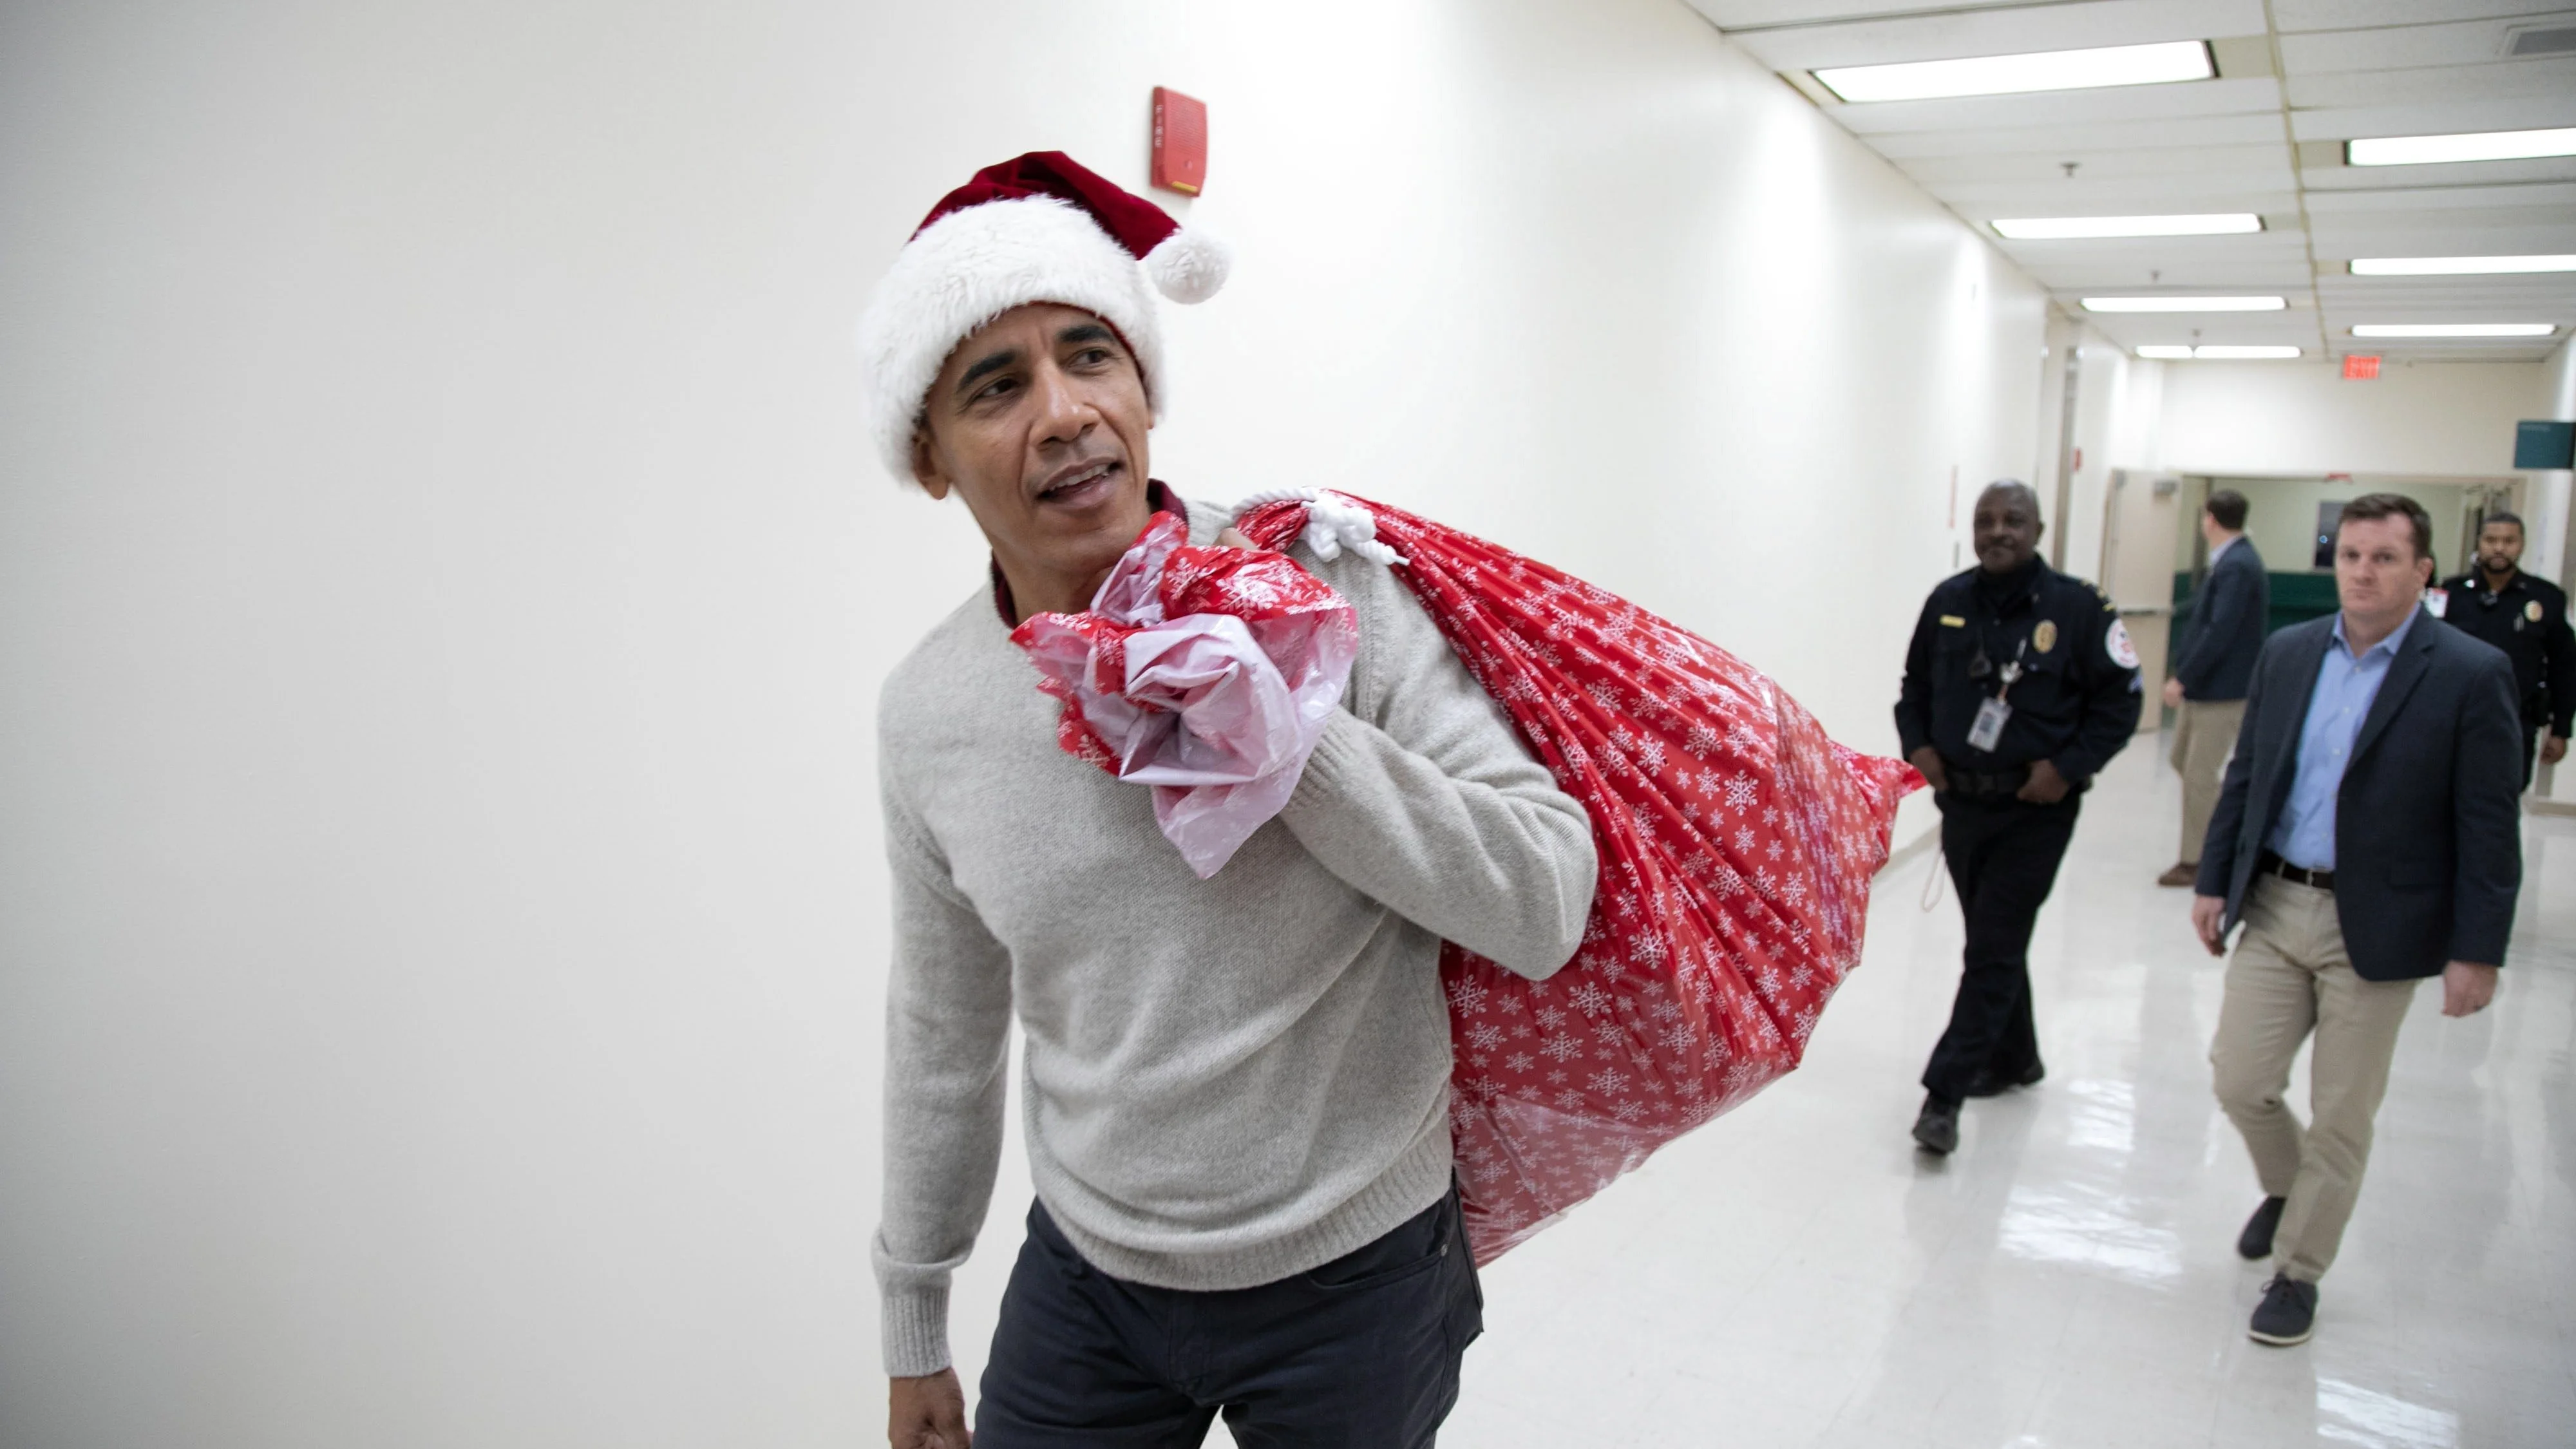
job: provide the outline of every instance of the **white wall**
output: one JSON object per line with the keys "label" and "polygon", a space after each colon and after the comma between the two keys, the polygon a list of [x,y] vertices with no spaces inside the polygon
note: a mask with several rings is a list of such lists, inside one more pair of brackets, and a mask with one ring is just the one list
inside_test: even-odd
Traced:
{"label": "white wall", "polygon": [[[2523,564],[2535,573],[2565,583],[2569,576],[2571,513],[2571,484],[2576,475],[2564,469],[2529,473],[2527,520],[2531,541]],[[2576,421],[2576,340],[2562,344],[2545,363],[2540,386],[2529,418]]]}
{"label": "white wall", "polygon": [[[1203,497],[1294,481],[1347,485],[1492,533],[1661,607],[1775,672],[1853,743],[1885,749],[1902,639],[1985,477],[2038,477],[2039,293],[1962,227],[1672,0],[1236,7],[1128,4],[267,4],[20,7],[0,48],[0,305],[0,875],[0,1441],[17,1446],[865,1444],[881,1406],[865,1240],[873,1218],[881,896],[870,722],[876,683],[906,644],[979,578],[970,522],[878,475],[856,432],[846,333],[861,296],[927,205],[979,163],[1055,145],[1140,185],[1148,87],[1175,84],[1213,105],[1209,221],[1241,248],[1235,287],[1174,324],[1175,391],[1157,471]],[[970,1366],[1021,1207],[1008,1190],[958,1310]]]}
{"label": "white wall", "polygon": [[2373,381],[2344,381],[2334,360],[2270,362],[2193,362],[2166,366],[2161,440],[2164,466],[2191,473],[2443,475],[2495,479],[2511,475],[2515,424],[2541,403],[2542,363],[2392,363]]}

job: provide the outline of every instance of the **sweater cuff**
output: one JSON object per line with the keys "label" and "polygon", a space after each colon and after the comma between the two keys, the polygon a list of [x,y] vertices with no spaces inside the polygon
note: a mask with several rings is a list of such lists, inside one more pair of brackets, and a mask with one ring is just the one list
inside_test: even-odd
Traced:
{"label": "sweater cuff", "polygon": [[889,1377],[917,1377],[936,1373],[952,1365],[947,1335],[949,1291],[946,1286],[883,1290],[881,1297],[881,1335],[885,1371]]}

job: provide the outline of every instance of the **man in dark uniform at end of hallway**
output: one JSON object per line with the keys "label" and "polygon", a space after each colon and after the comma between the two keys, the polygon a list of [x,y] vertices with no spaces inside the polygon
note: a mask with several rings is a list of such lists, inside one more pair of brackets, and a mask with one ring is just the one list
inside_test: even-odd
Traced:
{"label": "man in dark uniform at end of hallway", "polygon": [[2044,1076],[2033,1020],[2026,954],[2037,914],[2050,891],[2091,778],[2134,734],[2143,705],[2138,660],[2114,606],[2093,584],[2058,573],[2036,556],[2043,529],[2036,494],[2020,481],[1991,484],[1977,500],[1972,527],[1978,567],[1953,576],[1933,589],[1913,635],[1895,717],[1903,750],[1929,782],[1942,817],[1941,845],[1967,923],[1963,970],[1952,1016],[1921,1078],[1927,1095],[1912,1134],[1923,1150],[1942,1155],[1956,1149],[1961,1101],[2036,1083]]}
{"label": "man in dark uniform at end of hallway", "polygon": [[2483,517],[2477,541],[2477,569],[2444,582],[2437,599],[2427,601],[2440,618],[2506,653],[2512,664],[2521,712],[2518,733],[2522,743],[2522,781],[2527,790],[2534,776],[2535,761],[2555,764],[2564,758],[2576,713],[2576,635],[2571,635],[2565,592],[2555,584],[2520,571],[2518,564],[2526,544],[2523,521],[2515,514],[2498,512]]}

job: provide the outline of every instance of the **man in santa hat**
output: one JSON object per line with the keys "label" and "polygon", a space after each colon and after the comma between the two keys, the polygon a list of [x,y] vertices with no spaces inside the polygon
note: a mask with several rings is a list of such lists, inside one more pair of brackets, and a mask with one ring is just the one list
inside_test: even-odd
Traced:
{"label": "man in santa hat", "polygon": [[1009,1024],[1022,1025],[1024,1129],[1037,1191],[982,1383],[974,1430],[979,1449],[1040,1445],[1197,1446],[1220,1411],[1246,1445],[1426,1446],[1456,1397],[1460,1353],[1481,1328],[1479,1295],[1451,1171],[1448,1022],[1436,968],[1444,938],[1532,978],[1550,976],[1579,945],[1597,873],[1590,821],[1530,756],[1407,590],[1378,562],[1298,556],[1355,608],[1362,642],[1350,685],[1285,808],[1204,881],[1157,830],[1151,794],[1059,749],[1056,707],[1009,633],[1032,612],[1080,610],[1157,509],[1185,515],[1193,543],[1219,542],[1226,515],[1148,480],[1148,435],[1167,383],[1149,276],[1173,300],[1199,301],[1223,281],[1223,255],[1147,203],[1051,152],[986,169],[932,212],[873,295],[859,330],[872,438],[893,473],[964,504],[991,546],[991,575],[894,670],[880,701],[882,790],[893,890],[883,1218],[874,1244],[897,1449],[966,1445],[966,1412],[945,1339],[949,1282],[984,1221],[1000,1152]]}

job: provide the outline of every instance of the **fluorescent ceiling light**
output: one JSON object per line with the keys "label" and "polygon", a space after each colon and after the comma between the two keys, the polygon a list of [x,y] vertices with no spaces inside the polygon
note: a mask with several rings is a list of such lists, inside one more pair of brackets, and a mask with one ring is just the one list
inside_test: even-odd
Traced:
{"label": "fluorescent ceiling light", "polygon": [[2156,360],[2264,360],[2293,359],[2302,355],[2301,348],[2284,345],[2202,345],[2197,347],[2177,345],[2142,345],[2134,350],[2140,358]]}
{"label": "fluorescent ceiling light", "polygon": [[2576,155],[2576,127],[2564,128],[2364,139],[2354,139],[2346,142],[2346,163],[2353,166],[2402,165],[2532,158]]}
{"label": "fluorescent ceiling light", "polygon": [[2205,41],[2174,42],[1812,70],[1815,79],[1844,102],[1858,103],[2020,93],[2177,82],[2215,78],[2216,72]]}
{"label": "fluorescent ceiling light", "polygon": [[2259,312],[2285,310],[2286,300],[2279,296],[2229,296],[2207,297],[2157,296],[2132,296],[2128,297],[2088,297],[2081,300],[2086,311],[2102,313]]}
{"label": "fluorescent ceiling light", "polygon": [[2357,337],[2421,338],[2467,338],[2540,337],[2552,335],[2557,328],[2551,323],[2437,323],[2433,324],[2361,324],[2351,328],[2351,334]]}
{"label": "fluorescent ceiling light", "polygon": [[2260,217],[2252,213],[1997,219],[1989,224],[2005,239],[2023,240],[2180,236],[2254,233],[2263,230]]}
{"label": "fluorescent ceiling light", "polygon": [[2402,276],[2537,273],[2576,271],[2576,254],[2550,255],[2352,259],[2348,265],[2351,274]]}

